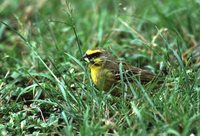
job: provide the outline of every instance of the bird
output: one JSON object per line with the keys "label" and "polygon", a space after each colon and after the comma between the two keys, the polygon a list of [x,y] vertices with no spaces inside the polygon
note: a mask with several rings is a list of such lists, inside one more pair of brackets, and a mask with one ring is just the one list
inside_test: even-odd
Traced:
{"label": "bird", "polygon": [[88,49],[82,57],[82,61],[83,59],[87,64],[88,62],[88,68],[89,68],[92,81],[96,87],[100,90],[107,91],[111,90],[113,87],[114,93],[112,94],[119,94],[119,84],[122,79],[126,82],[133,83],[133,85],[135,80],[139,81],[144,85],[148,83],[156,78],[155,74],[149,71],[131,65],[125,62],[120,61],[116,58],[112,56],[109,52],[102,48],[95,48],[93,49]]}

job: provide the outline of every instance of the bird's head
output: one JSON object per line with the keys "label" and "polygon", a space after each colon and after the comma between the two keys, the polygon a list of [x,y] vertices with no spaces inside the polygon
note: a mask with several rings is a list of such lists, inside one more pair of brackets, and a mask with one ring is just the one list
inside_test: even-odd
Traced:
{"label": "bird's head", "polygon": [[90,49],[86,51],[86,52],[82,57],[83,61],[84,60],[91,65],[100,66],[101,66],[108,60],[109,54],[103,49]]}

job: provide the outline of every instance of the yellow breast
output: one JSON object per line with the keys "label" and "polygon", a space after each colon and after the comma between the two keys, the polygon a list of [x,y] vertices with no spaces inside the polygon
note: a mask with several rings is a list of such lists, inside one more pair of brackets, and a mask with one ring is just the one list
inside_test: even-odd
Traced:
{"label": "yellow breast", "polygon": [[101,67],[92,66],[90,67],[91,71],[91,77],[94,84],[97,85],[98,83],[98,79],[101,75],[100,76],[101,68]]}
{"label": "yellow breast", "polygon": [[91,77],[93,82],[96,86],[97,88],[105,91],[109,91],[115,81],[113,77],[113,73],[107,69],[104,68],[100,66],[90,65],[89,68],[90,66],[91,73]]}

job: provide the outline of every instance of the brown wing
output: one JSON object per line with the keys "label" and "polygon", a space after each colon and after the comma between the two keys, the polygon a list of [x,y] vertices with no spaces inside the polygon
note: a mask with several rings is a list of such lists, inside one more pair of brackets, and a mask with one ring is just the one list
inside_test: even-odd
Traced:
{"label": "brown wing", "polygon": [[156,75],[146,70],[140,69],[142,68],[135,67],[126,63],[121,62],[113,58],[108,60],[107,61],[105,65],[105,67],[109,69],[113,72],[115,76],[114,78],[117,80],[121,80],[119,69],[120,63],[122,63],[122,73],[124,80],[124,81],[135,82],[133,81],[137,79],[137,80],[141,81],[142,84],[145,84],[155,79],[156,77]]}
{"label": "brown wing", "polygon": [[[137,79],[137,80],[141,81],[142,84],[145,84],[149,82],[155,78],[155,75],[152,73],[146,70],[144,70],[140,68],[129,65],[125,63],[123,63],[122,69],[122,73],[120,74],[122,74],[125,81],[128,80],[130,82],[132,82]],[[115,71],[115,77],[118,81],[119,80],[121,79],[119,70],[117,71]]]}

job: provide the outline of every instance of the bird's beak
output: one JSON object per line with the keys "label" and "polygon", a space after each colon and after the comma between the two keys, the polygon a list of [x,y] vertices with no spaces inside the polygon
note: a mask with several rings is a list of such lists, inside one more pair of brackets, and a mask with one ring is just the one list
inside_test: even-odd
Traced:
{"label": "bird's beak", "polygon": [[85,60],[83,59],[87,58],[87,54],[84,54],[81,58],[81,60]]}
{"label": "bird's beak", "polygon": [[88,54],[84,54],[81,58],[82,61],[90,62],[87,55]]}

